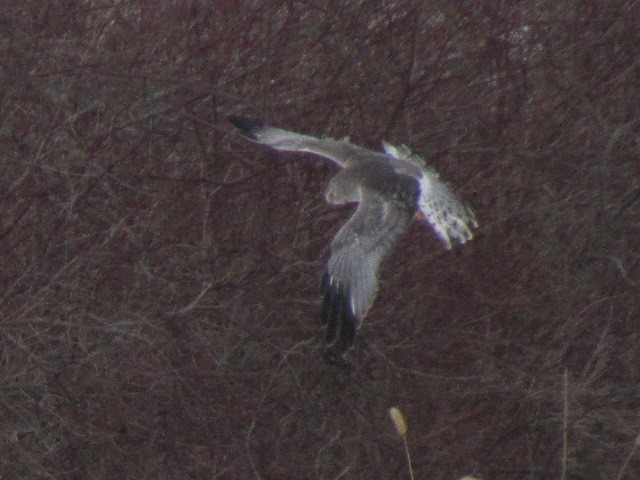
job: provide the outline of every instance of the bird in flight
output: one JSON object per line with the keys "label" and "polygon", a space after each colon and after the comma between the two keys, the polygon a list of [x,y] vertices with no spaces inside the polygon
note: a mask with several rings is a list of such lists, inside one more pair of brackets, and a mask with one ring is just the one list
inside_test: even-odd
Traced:
{"label": "bird in flight", "polygon": [[378,271],[384,257],[407,227],[415,215],[422,216],[449,250],[454,242],[463,244],[473,237],[473,229],[479,227],[474,214],[421,158],[415,155],[404,145],[399,147],[383,142],[384,152],[372,151],[352,144],[347,140],[314,137],[269,126],[239,116],[229,116],[228,120],[249,140],[283,151],[312,153],[333,161],[342,168],[329,182],[325,190],[325,199],[332,204],[358,203],[357,210],[339,230],[331,243],[331,252],[321,284],[323,299],[321,319],[326,326],[326,340],[330,348],[342,356],[353,345],[356,333],[373,302],[378,288]]}

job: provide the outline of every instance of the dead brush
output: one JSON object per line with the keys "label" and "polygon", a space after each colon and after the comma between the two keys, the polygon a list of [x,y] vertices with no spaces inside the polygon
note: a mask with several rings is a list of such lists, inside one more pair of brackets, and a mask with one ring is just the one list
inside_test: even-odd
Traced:
{"label": "dead brush", "polygon": [[[403,439],[404,446],[411,480],[414,480],[414,474],[411,461],[410,453],[408,445],[407,436],[408,427],[404,416],[400,409],[396,407],[391,407],[389,410],[389,415],[399,436]],[[475,477],[469,476],[464,476],[459,480],[480,480]]]}

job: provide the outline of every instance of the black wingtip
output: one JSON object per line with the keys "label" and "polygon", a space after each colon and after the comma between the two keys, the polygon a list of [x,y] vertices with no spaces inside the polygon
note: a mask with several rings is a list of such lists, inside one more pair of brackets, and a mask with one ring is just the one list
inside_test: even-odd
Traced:
{"label": "black wingtip", "polygon": [[256,133],[263,125],[259,122],[243,117],[232,115],[227,116],[227,120],[232,124],[239,130],[242,135],[251,140],[257,141],[257,137]]}
{"label": "black wingtip", "polygon": [[350,292],[348,287],[338,282],[331,282],[329,276],[325,274],[322,281],[322,290],[324,294],[321,316],[322,323],[326,325],[326,331],[325,340],[331,349],[343,356],[353,344],[355,339],[357,328],[357,318],[352,310]]}

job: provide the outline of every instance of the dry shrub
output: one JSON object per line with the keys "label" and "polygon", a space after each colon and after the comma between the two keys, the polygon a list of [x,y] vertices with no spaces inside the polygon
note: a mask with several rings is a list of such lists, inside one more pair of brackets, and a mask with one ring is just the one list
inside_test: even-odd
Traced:
{"label": "dry shrub", "polygon": [[[16,478],[362,478],[376,471],[379,478],[398,478],[406,472],[402,451],[385,418],[388,405],[403,404],[411,418],[415,478],[448,479],[471,473],[478,478],[613,478],[622,466],[639,429],[638,307],[640,191],[638,176],[637,2],[405,2],[264,2],[260,0],[199,2],[86,2],[20,2],[2,9],[0,121],[1,186],[0,405],[0,477]],[[276,154],[239,141],[223,119],[228,112],[255,115],[278,125],[318,135],[350,136],[353,141],[377,149],[382,137],[422,153],[477,211],[482,228],[476,240],[453,252],[444,252],[424,226],[413,224],[383,267],[381,292],[350,356],[351,370],[341,370],[323,361],[317,288],[329,240],[351,210],[325,206],[321,187],[335,170],[320,159]],[[639,477],[637,458],[629,456],[626,478]]]}

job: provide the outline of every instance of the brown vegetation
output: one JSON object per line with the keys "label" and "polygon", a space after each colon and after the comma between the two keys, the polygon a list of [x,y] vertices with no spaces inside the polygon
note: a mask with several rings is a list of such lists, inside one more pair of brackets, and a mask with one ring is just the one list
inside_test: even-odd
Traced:
{"label": "brown vegetation", "polygon": [[[184,478],[265,479],[409,478],[403,449],[386,415],[390,406],[399,406],[411,422],[407,437],[416,478],[455,479],[467,475],[484,479],[612,479],[620,472],[640,430],[640,165],[638,154],[640,9],[637,1],[321,1],[295,2],[258,0],[125,2],[111,1],[52,2],[6,2],[0,12],[0,209],[0,478]],[[471,243],[447,253],[425,226],[414,223],[385,264],[381,291],[349,357],[351,371],[324,362],[317,289],[330,238],[351,210],[326,206],[321,187],[336,170],[321,159],[272,153],[238,139],[223,117],[230,113],[252,115],[280,126],[319,135],[342,137],[375,149],[382,139],[405,144],[426,157],[475,209],[482,229]],[[621,478],[640,478],[640,457],[631,456]]]}

